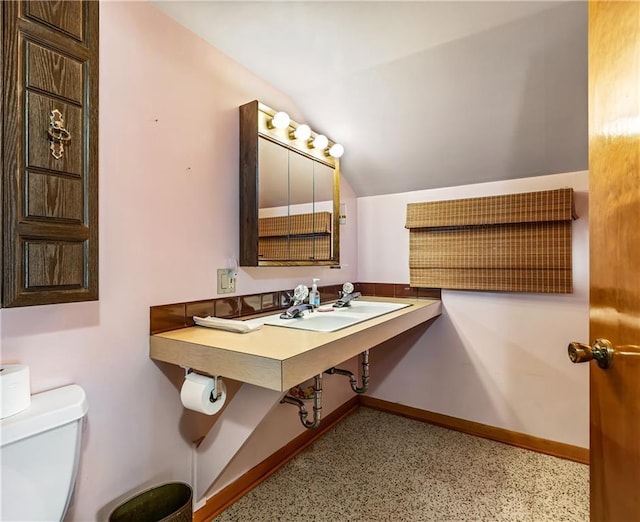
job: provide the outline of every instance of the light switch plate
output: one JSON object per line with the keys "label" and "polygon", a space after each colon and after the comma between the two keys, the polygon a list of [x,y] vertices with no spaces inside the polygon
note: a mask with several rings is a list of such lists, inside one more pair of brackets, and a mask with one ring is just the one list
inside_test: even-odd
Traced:
{"label": "light switch plate", "polygon": [[233,271],[226,269],[217,269],[217,290],[218,294],[223,294],[234,293],[236,290],[236,278],[229,276],[233,274]]}

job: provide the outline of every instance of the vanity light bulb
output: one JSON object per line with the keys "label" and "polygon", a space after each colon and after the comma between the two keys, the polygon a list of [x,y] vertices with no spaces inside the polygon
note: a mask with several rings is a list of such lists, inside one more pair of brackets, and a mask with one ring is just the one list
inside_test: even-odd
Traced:
{"label": "vanity light bulb", "polygon": [[336,158],[340,158],[344,153],[344,148],[342,145],[338,144],[334,144],[329,150],[329,155],[332,157]]}
{"label": "vanity light bulb", "polygon": [[279,129],[285,129],[289,126],[290,120],[289,115],[285,112],[277,112],[273,117],[271,121],[272,127]]}
{"label": "vanity light bulb", "polygon": [[328,144],[328,138],[321,134],[315,137],[313,141],[313,147],[322,150],[326,148]]}
{"label": "vanity light bulb", "polygon": [[305,141],[309,139],[311,135],[311,130],[309,126],[305,124],[303,124],[298,126],[294,132],[294,137],[297,139]]}

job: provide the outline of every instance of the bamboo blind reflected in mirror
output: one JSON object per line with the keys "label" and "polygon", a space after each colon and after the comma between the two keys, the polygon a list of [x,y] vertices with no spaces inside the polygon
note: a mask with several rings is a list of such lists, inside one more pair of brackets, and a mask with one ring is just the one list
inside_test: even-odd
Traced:
{"label": "bamboo blind reflected in mirror", "polygon": [[546,191],[455,200],[407,204],[406,228],[410,230],[410,285],[416,287],[432,287],[468,290],[550,293],[572,293],[572,219],[576,219],[572,188]]}
{"label": "bamboo blind reflected in mirror", "polygon": [[297,214],[282,216],[258,218],[258,254],[260,260],[329,260],[331,256],[332,213],[328,212],[316,212],[312,213]]}

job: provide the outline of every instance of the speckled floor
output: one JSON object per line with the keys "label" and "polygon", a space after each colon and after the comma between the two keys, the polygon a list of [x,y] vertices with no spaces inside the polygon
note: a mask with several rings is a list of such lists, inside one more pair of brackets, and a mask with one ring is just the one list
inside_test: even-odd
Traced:
{"label": "speckled floor", "polygon": [[216,518],[215,522],[291,522],[438,521],[470,521],[587,522],[589,518],[588,466],[471,436],[367,408],[359,409]]}

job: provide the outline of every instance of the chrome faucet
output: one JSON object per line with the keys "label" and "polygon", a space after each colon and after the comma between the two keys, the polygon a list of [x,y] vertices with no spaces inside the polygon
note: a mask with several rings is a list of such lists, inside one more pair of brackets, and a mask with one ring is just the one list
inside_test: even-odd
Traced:
{"label": "chrome faucet", "polygon": [[342,297],[335,303],[332,306],[338,308],[351,306],[350,304],[351,300],[361,297],[361,292],[352,292],[347,294],[343,293]]}
{"label": "chrome faucet", "polygon": [[298,318],[302,317],[305,310],[313,310],[313,305],[305,303],[301,303],[299,304],[295,304],[289,308],[284,312],[280,316],[281,319],[291,319]]}
{"label": "chrome faucet", "polygon": [[293,304],[284,312],[280,316],[281,319],[293,319],[302,317],[305,310],[309,310],[313,311],[313,305],[304,303],[305,299],[307,299],[309,292],[308,288],[304,285],[300,284],[295,288],[293,298]]}

